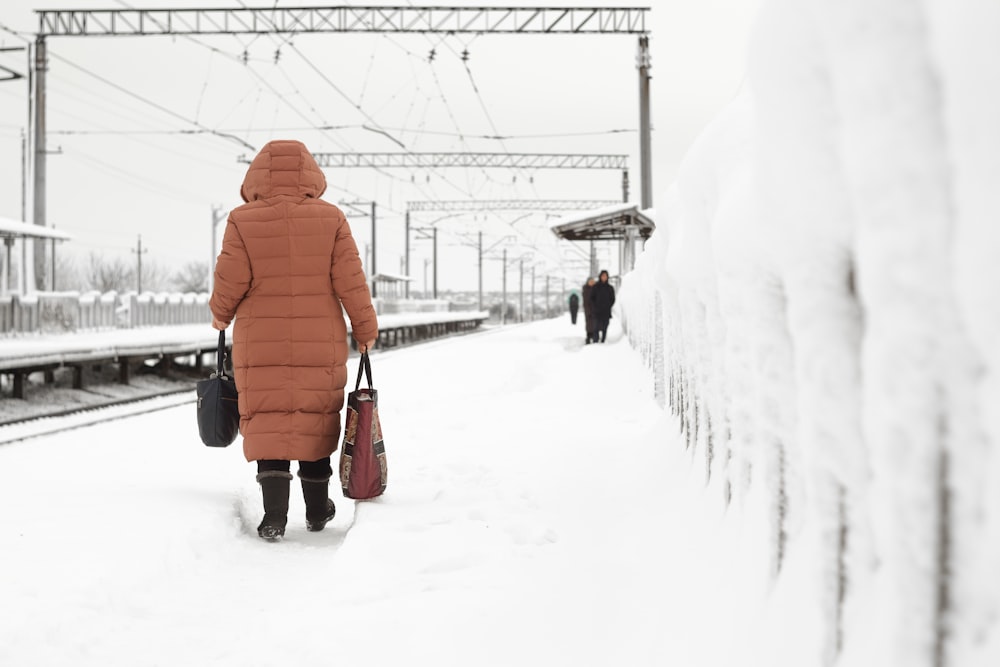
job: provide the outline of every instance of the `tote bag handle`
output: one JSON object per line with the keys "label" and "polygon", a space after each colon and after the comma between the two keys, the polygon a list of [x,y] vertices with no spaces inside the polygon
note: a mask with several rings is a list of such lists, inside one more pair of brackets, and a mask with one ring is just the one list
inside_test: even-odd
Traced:
{"label": "tote bag handle", "polygon": [[362,354],[360,359],[356,384],[355,391],[358,391],[360,387],[362,378],[362,372],[366,377],[369,390],[373,388],[372,375],[369,356],[367,351]]}
{"label": "tote bag handle", "polygon": [[220,330],[219,335],[217,353],[217,368],[216,373],[211,377],[228,378],[224,369],[224,362],[227,357],[225,346],[225,330]]}

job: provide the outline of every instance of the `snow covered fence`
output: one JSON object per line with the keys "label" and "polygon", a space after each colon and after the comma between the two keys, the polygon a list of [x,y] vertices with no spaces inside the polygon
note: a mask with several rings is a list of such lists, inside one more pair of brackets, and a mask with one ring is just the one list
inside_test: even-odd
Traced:
{"label": "snow covered fence", "polygon": [[147,326],[211,323],[207,294],[182,293],[100,293],[95,291],[82,293],[73,292],[38,292],[27,295],[6,295],[0,298],[0,333],[12,334],[39,333],[58,333]]}
{"label": "snow covered fence", "polygon": [[[952,2],[773,0],[764,3],[752,40],[750,78],[740,95],[691,148],[677,181],[657,205],[657,230],[621,288],[619,309],[630,339],[655,371],[709,493],[719,493],[739,516],[766,512],[769,540],[760,578],[778,588],[792,558],[808,559],[810,606],[796,611],[818,628],[803,638],[818,665],[931,667],[1000,664],[1000,384],[1000,261],[1000,212],[996,195],[1000,177],[1000,5],[970,0]],[[762,622],[777,625],[788,617],[772,613]]]}
{"label": "snow covered fence", "polygon": [[211,323],[211,312],[208,306],[209,298],[208,293],[148,293],[138,294],[131,292],[122,297],[121,319],[129,327],[188,324]]}

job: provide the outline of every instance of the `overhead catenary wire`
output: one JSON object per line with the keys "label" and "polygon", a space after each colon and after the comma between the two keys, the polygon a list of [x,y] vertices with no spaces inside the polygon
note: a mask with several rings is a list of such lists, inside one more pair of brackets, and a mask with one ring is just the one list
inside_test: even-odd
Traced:
{"label": "overhead catenary wire", "polygon": [[[292,45],[292,50],[325,82],[346,101],[357,109],[368,122],[362,125],[362,129],[364,129],[382,134],[407,151],[411,150],[405,144],[381,127],[379,123],[368,112],[361,108],[309,58],[298,48]],[[455,190],[467,196],[474,197],[475,193],[468,189],[464,190],[445,176],[438,174],[441,181]],[[390,178],[399,179],[395,175],[375,170]]]}
{"label": "overhead catenary wire", "polygon": [[[290,48],[300,56],[306,63],[341,95],[346,100],[361,111],[371,123],[375,124],[374,128],[367,125],[361,125],[362,129],[365,129],[383,134],[391,139],[394,139],[389,133],[377,126],[378,125],[371,116],[366,114],[360,109],[360,105],[352,102],[352,100],[323,73],[315,64],[298,49],[294,45],[289,37],[284,43],[290,46]],[[399,179],[395,175],[379,170],[379,171],[383,176],[387,176],[392,179]],[[245,56],[250,45],[257,37],[244,45],[244,54]],[[321,117],[321,115],[315,108],[310,105],[312,110],[317,116]],[[280,95],[270,87],[279,99],[285,100],[285,97]],[[294,85],[287,73],[282,70],[287,80]],[[341,146],[344,147],[345,145],[343,141],[334,140]],[[296,87],[296,93],[300,95],[305,101],[305,96],[300,93]],[[241,0],[239,0],[240,4],[246,8],[246,4]],[[243,62],[246,66],[248,59],[244,57]],[[258,78],[262,81],[267,82],[258,74]],[[345,147],[349,150],[353,150],[349,145]],[[272,35],[272,41],[274,41],[274,37]],[[459,192],[461,189],[456,187]],[[278,6],[276,2],[274,6]]]}
{"label": "overhead catenary wire", "polygon": [[[199,134],[219,136],[234,140],[251,150],[256,151],[255,147],[229,132],[221,132],[182,115],[154,101],[130,91],[107,78],[97,74],[50,51],[50,57],[59,60],[117,90],[145,104],[153,107],[169,116],[176,118],[196,127],[197,131],[177,131],[182,134]],[[98,165],[101,170],[123,180],[129,181],[139,187],[159,194],[176,195],[176,192],[165,191],[155,182],[139,177],[135,173],[117,169],[84,152],[78,152],[76,156]],[[362,197],[359,194],[342,187],[335,183],[330,183],[328,187],[341,192],[350,197]],[[159,151],[163,147],[153,146]],[[179,199],[175,196],[170,197],[174,199]]]}
{"label": "overhead catenary wire", "polygon": [[215,135],[230,141],[234,141],[251,150],[256,151],[255,146],[232,134],[218,131],[207,127],[193,119],[189,118],[126,88],[102,76],[90,71],[59,55],[50,51],[49,56],[94,78],[128,96],[138,100],[166,114],[206,131],[207,133]]}
{"label": "overhead catenary wire", "polygon": [[[481,135],[429,130],[421,130],[413,128],[403,128],[384,126],[386,130],[419,134],[438,135],[456,137],[462,136],[471,139],[494,140],[498,141],[507,140],[542,139],[551,138],[568,138],[586,136],[595,136],[622,133],[636,133],[637,129],[622,129],[600,130],[589,132],[556,133],[548,134]],[[250,128],[214,128],[218,131],[231,132],[243,131],[250,133],[297,132],[317,130],[363,129],[363,124],[343,124],[341,125],[289,126],[285,127],[272,126],[260,129]],[[207,133],[207,130],[185,130],[137,131],[110,131],[105,133],[113,134],[147,133],[160,134],[196,134],[202,132]],[[49,133],[57,132],[62,134],[89,133],[85,131],[67,130],[50,130]],[[6,92],[0,87],[0,92],[12,96],[16,96],[13,92]]]}
{"label": "overhead catenary wire", "polygon": [[[437,97],[442,103],[455,130],[456,131],[448,136],[458,137],[463,150],[470,150],[466,140],[467,136],[462,130],[449,102],[434,65],[434,58],[419,55],[386,36],[382,37],[401,50],[409,57],[412,69],[413,62],[419,62],[429,70],[434,80],[437,91]],[[447,41],[445,35],[436,38],[429,35],[423,35],[432,46],[430,53],[433,54],[437,48]],[[499,183],[483,169],[478,169],[487,182]],[[426,117],[427,107],[425,107],[422,119]],[[467,187],[472,190],[471,183],[467,183]],[[433,98],[427,96],[428,103]],[[478,192],[470,194],[477,197]],[[396,131],[401,128],[391,128]],[[414,81],[418,80],[415,75]]]}
{"label": "overhead catenary wire", "polygon": [[[471,42],[464,44],[463,52],[460,56],[445,39],[442,35],[432,47],[431,55],[435,53],[435,49],[443,44],[457,57],[461,60],[472,85],[473,90],[488,121],[495,135],[500,135],[499,130],[488,111],[471,71],[468,66],[468,46]],[[465,150],[469,150],[465,135],[461,131],[457,120],[449,105],[439,78],[432,62],[433,58],[428,58],[428,65],[434,77],[435,82],[441,95],[441,99],[449,113],[449,117],[458,133],[459,140]],[[497,183],[494,179],[487,174],[484,169],[480,169],[486,177],[487,182]],[[520,236],[522,231],[514,229],[513,224],[507,226]],[[533,192],[537,192],[532,179],[528,178]],[[510,152],[501,140],[501,146],[505,152]],[[408,0],[408,5],[413,6],[412,0]],[[431,41],[429,34],[427,40]]]}
{"label": "overhead catenary wire", "polygon": [[[201,116],[202,102],[204,98],[204,86],[202,96],[198,102],[198,107],[196,111],[194,119],[185,118],[179,114],[172,114],[177,118],[181,118],[186,123],[193,124],[196,129],[176,132],[180,134],[186,133],[191,134],[211,134],[219,136],[231,135],[226,138],[232,139],[235,138],[243,144],[252,148],[251,143],[247,138],[251,128],[248,127],[236,132],[223,131],[217,123],[215,127],[210,127],[211,123],[205,121]],[[435,82],[441,95],[440,100],[445,106],[449,113],[449,117],[457,132],[450,135],[459,139],[463,146],[468,147],[467,138],[469,136],[461,132],[461,125],[449,103],[448,95],[445,89],[437,75],[436,69],[432,66],[428,68],[435,76]],[[399,132],[396,128],[380,125],[377,121],[360,125],[360,129],[365,129],[382,134],[392,140],[397,141],[405,148],[409,142],[399,136]],[[355,105],[367,119],[374,121],[374,116],[371,115],[371,109],[366,109],[365,105],[369,98],[367,92],[373,65],[376,57],[374,53],[369,63],[369,72],[365,80],[362,90],[360,102]],[[466,69],[474,89],[479,97],[481,105],[490,122],[493,132],[493,138],[503,137],[491,118],[477,86],[471,71],[466,64]],[[447,182],[449,186],[473,196],[481,192],[487,185],[476,187],[471,181],[467,182],[465,188],[451,182],[449,179],[442,177],[441,180]],[[417,134],[420,129],[426,130],[425,127],[417,128],[409,127],[409,123],[405,122],[402,129],[413,134]],[[345,95],[328,77],[324,77],[330,85],[349,101],[350,97]],[[248,69],[252,69],[259,79],[263,80],[265,77],[259,72],[259,68],[249,64]],[[244,51],[248,50],[250,46],[258,42],[256,37],[245,44]],[[279,94],[272,87],[270,92],[275,93],[276,99],[283,99],[283,96]],[[277,68],[284,75],[289,79],[287,71],[283,68]],[[446,42],[444,36],[438,41],[438,45]],[[422,121],[426,121],[427,110],[425,109]],[[221,53],[221,51],[213,48],[211,53]],[[492,180],[487,173],[483,171],[488,180]],[[295,48],[293,44],[292,48],[301,54],[300,50]],[[394,177],[390,174],[382,174],[391,178]],[[330,127],[334,127],[324,123],[323,126]],[[314,125],[309,129],[315,129],[318,127]],[[348,143],[347,150],[352,149]],[[505,189],[510,187],[504,183]],[[354,197],[361,198],[360,196],[355,194]],[[405,120],[409,121],[410,115]],[[260,88],[257,92],[263,92]],[[151,100],[143,100],[147,103]],[[410,104],[412,108],[416,104]],[[238,132],[242,136],[236,136]],[[417,97],[415,94],[414,98],[416,101]],[[429,135],[430,132],[423,132]],[[314,65],[310,60],[310,65]],[[161,110],[165,110],[164,106]],[[400,181],[403,179],[395,179]],[[389,187],[393,187],[391,183]],[[429,188],[433,190],[436,188]]]}

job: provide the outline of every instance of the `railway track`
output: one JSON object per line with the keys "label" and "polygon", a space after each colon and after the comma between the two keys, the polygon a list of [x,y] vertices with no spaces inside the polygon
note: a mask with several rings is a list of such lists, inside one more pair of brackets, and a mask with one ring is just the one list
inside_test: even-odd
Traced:
{"label": "railway track", "polygon": [[[162,392],[132,397],[125,397],[94,404],[6,420],[0,423],[0,445],[41,437],[105,422],[132,417],[195,402],[195,390],[193,386],[187,388],[166,390]],[[194,419],[194,408],[192,407],[192,422]]]}
{"label": "railway track", "polygon": [[[141,395],[117,398],[71,408],[59,407],[49,411],[0,420],[0,446],[80,428],[107,421],[132,417],[195,402],[196,397],[194,379],[189,385],[180,388],[174,387],[160,391],[148,391]],[[456,332],[444,337],[402,344],[377,352],[380,356],[403,350],[414,346],[440,344],[451,337],[482,334],[500,330],[490,327],[467,332]],[[195,420],[193,406],[191,420]]]}

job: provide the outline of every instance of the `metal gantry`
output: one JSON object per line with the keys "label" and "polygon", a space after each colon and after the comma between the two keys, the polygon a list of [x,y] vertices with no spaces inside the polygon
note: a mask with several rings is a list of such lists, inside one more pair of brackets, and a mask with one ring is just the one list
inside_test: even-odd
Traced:
{"label": "metal gantry", "polygon": [[[623,201],[628,201],[629,193],[628,156],[617,154],[553,154],[531,153],[465,152],[370,152],[336,153],[326,152],[312,153],[320,168],[408,168],[412,169],[465,168],[553,169],[621,169]],[[249,163],[251,159],[241,155],[237,161]]]}
{"label": "metal gantry", "polygon": [[[34,51],[34,224],[46,225],[46,74],[48,67],[46,38],[58,36],[98,37],[117,36],[166,36],[228,34],[379,33],[497,34],[631,34],[639,37],[637,64],[639,75],[641,202],[643,208],[652,207],[650,98],[649,94],[650,64],[647,19],[650,7],[432,7],[338,6],[301,8],[109,9],[38,10],[39,28]],[[531,210],[572,210],[618,202],[592,202],[574,206],[535,203]],[[481,202],[483,208],[462,210],[526,210],[514,202]],[[627,171],[622,186],[627,194]],[[445,205],[458,206],[458,202],[438,202]]]}
{"label": "metal gantry", "polygon": [[627,169],[628,155],[606,154],[552,154],[530,153],[464,152],[355,152],[351,153],[312,153],[321,168],[444,168],[457,167],[547,169]]}
{"label": "metal gantry", "polygon": [[593,34],[617,33],[647,34],[646,19],[650,8],[552,7],[432,7],[339,6],[333,7],[289,8],[121,9],[39,10],[39,34],[55,36],[94,36],[303,33],[354,32],[384,33],[436,33],[469,34],[496,33]]}
{"label": "metal gantry", "polygon": [[528,200],[437,200],[409,201],[406,208],[412,212],[437,211],[485,211],[489,212],[502,211],[536,211],[541,212],[586,210],[621,204],[619,200],[561,200],[532,199]]}

